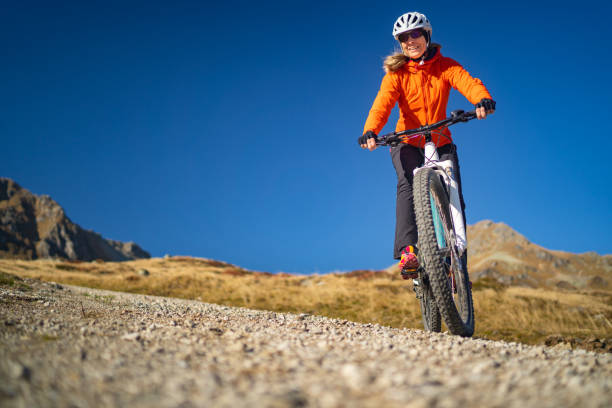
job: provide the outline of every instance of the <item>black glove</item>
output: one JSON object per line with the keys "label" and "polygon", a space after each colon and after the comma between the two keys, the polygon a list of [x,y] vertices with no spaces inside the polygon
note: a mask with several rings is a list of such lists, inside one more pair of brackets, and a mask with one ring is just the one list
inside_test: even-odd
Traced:
{"label": "black glove", "polygon": [[372,139],[371,138],[375,139],[376,142],[377,138],[377,135],[372,131],[367,131],[364,135],[358,138],[358,143],[360,146],[364,144],[367,144],[368,139]]}
{"label": "black glove", "polygon": [[496,103],[496,102],[491,99],[486,98],[482,98],[475,106],[477,108],[484,107],[486,112],[495,111]]}

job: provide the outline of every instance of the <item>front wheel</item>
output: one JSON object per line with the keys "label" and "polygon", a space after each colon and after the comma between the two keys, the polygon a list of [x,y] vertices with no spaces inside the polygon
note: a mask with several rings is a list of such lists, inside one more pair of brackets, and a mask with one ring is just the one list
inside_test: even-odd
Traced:
{"label": "front wheel", "polygon": [[467,267],[459,253],[455,243],[455,236],[451,218],[448,195],[440,175],[434,170],[430,168],[423,168],[418,171],[414,178],[413,187],[415,212],[418,231],[418,243],[419,253],[439,311],[450,332],[454,334],[468,337],[474,334],[474,314],[472,297]]}

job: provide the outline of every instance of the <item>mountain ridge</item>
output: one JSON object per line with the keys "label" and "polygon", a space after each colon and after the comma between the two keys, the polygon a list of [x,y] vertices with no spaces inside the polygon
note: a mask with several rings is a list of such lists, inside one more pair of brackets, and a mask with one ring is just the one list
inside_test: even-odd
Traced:
{"label": "mountain ridge", "polygon": [[137,259],[150,258],[150,254],[133,242],[124,242],[106,239],[96,232],[82,228],[68,217],[62,207],[48,195],[35,195],[11,179],[0,176],[0,258],[34,259],[45,258],[62,258],[70,260],[90,261],[98,259],[106,261],[123,261]]}
{"label": "mountain ridge", "polygon": [[580,289],[585,288],[598,289],[607,288],[612,280],[612,255],[599,255],[594,252],[587,252],[579,254],[556,250],[550,250],[531,242],[525,237],[504,223],[495,223],[489,220],[484,220],[468,227],[468,240],[469,266],[470,274],[474,280],[488,277],[496,280],[501,283],[532,287],[550,287],[554,286],[564,289]]}

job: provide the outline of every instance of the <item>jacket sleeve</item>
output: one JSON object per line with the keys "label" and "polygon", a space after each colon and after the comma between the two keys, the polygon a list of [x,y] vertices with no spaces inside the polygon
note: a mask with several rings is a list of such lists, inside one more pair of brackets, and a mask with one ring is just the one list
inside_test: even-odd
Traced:
{"label": "jacket sleeve", "polygon": [[481,99],[486,98],[492,99],[490,94],[480,79],[474,78],[458,63],[450,58],[444,58],[443,67],[443,71],[446,78],[452,87],[457,90],[467,98],[474,105],[478,103]]}
{"label": "jacket sleeve", "polygon": [[400,82],[398,76],[393,73],[387,73],[382,80],[381,86],[370,111],[364,127],[364,133],[370,130],[377,134],[380,132],[385,125],[392,110],[399,98],[400,92]]}

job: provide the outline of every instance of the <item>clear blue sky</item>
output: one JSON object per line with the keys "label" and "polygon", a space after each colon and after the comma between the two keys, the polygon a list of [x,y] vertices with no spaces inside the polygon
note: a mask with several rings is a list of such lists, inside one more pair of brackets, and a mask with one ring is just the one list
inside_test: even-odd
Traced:
{"label": "clear blue sky", "polygon": [[[328,1],[228,1],[218,2],[152,1],[4,2],[0,8],[0,139],[0,175],[12,178],[35,194],[49,194],[63,206],[72,220],[109,238],[136,242],[155,256],[179,254],[224,260],[254,270],[306,273],[386,267],[392,263],[396,177],[387,150],[362,151],[356,142],[382,78],[381,59],[395,49],[391,25],[401,13],[416,10],[426,13],[433,25],[433,40],[442,44],[442,53],[455,59],[484,82],[498,103],[498,112],[488,120],[455,126],[454,135],[459,148],[469,224],[486,218],[507,223],[535,243],[551,249],[612,253],[612,188],[610,164],[612,149],[607,123],[610,107],[612,60],[610,49],[612,8],[608,3],[583,1],[570,6],[562,2],[515,1],[497,5],[480,2]],[[471,109],[469,103],[459,94],[452,95],[449,108]],[[398,113],[394,112],[385,130],[392,130]]]}

